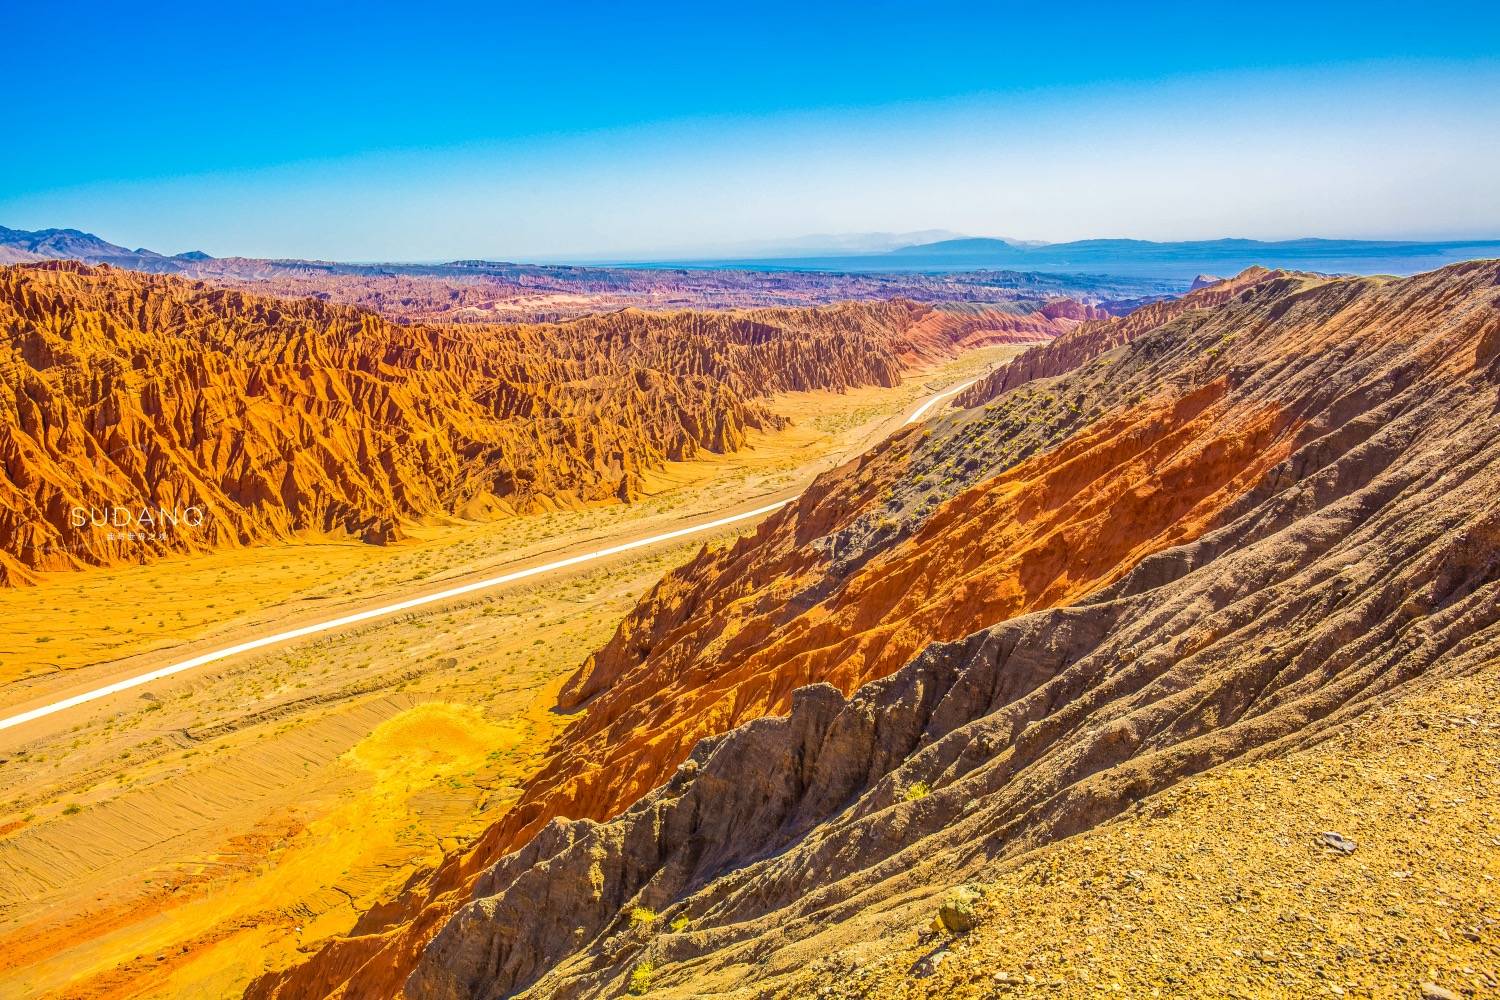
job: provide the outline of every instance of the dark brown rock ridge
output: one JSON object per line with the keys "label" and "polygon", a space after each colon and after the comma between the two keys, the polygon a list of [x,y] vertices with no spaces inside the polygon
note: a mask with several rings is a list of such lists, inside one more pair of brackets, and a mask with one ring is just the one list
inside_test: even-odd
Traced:
{"label": "dark brown rock ridge", "polygon": [[256,543],[306,532],[344,533],[375,542],[393,540],[411,518],[470,509],[516,511],[634,497],[646,471],[666,461],[741,448],[748,429],[781,423],[760,399],[779,391],[896,384],[905,365],[977,342],[1040,337],[1065,328],[1050,320],[981,309],[957,317],[907,301],[720,313],[622,311],[561,324],[403,325],[366,311],[310,299],[275,299],[188,281],[52,260],[0,269],[0,584],[25,583],[38,571],[147,560],[163,554]]}
{"label": "dark brown rock ridge", "polygon": [[[634,698],[653,727],[671,723],[678,647],[714,662],[737,640],[764,651],[802,629],[801,650],[735,654],[731,685],[744,688],[780,671],[793,680],[783,717],[743,719],[681,752],[663,784],[625,809],[583,821],[528,815],[529,836],[482,843],[464,864],[501,847],[467,889],[470,900],[431,938],[405,988],[408,997],[613,996],[639,962],[653,965],[656,992],[692,996],[736,981],[755,996],[788,990],[831,926],[877,927],[884,907],[964,881],[997,861],[1097,824],[1179,779],[1228,761],[1308,743],[1428,679],[1494,666],[1500,644],[1500,263],[1478,262],[1398,281],[1260,274],[1209,308],[1189,308],[1045,384],[1006,393],[839,470],[749,542],[704,555],[662,584],[621,629],[627,641],[663,612],[676,624],[638,644],[622,640],[598,679],[553,761],[609,751],[579,734],[606,732],[631,713],[614,692]],[[801,670],[808,650],[858,639],[859,619],[836,610],[855,587],[869,599],[914,590],[904,620],[930,636],[893,668],[864,679]],[[399,962],[297,981],[352,996],[393,994],[401,985]],[[673,759],[676,744],[645,740],[637,761]],[[1009,585],[1047,598],[987,604],[988,595]],[[1061,510],[1069,514],[1038,535],[1013,530]],[[1262,466],[1232,456],[1248,443],[1275,459]],[[638,905],[660,915],[643,928],[627,911]],[[1158,526],[1155,509],[1195,490]],[[655,676],[658,693],[642,696],[637,679]],[[537,788],[561,789],[556,765]],[[936,572],[948,597],[921,581]]]}

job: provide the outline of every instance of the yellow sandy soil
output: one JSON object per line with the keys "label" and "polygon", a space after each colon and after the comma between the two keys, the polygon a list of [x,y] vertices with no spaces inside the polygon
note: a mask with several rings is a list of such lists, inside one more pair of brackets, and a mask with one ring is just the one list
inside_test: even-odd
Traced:
{"label": "yellow sandy soil", "polygon": [[671,464],[650,477],[644,499],[631,505],[611,504],[494,521],[439,520],[405,527],[410,538],[382,548],[343,538],[312,537],[295,543],[168,559],[153,564],[47,575],[39,587],[0,589],[0,706],[8,683],[21,677],[42,677],[223,632],[228,624],[249,626],[274,621],[289,606],[338,601],[391,592],[484,567],[506,556],[519,557],[544,552],[584,538],[606,536],[633,526],[647,527],[686,513],[712,511],[735,498],[774,491],[799,482],[853,454],[888,417],[906,412],[924,397],[1017,352],[1014,347],[976,351],[944,367],[916,374],[896,389],[864,388],[840,395],[823,392],[787,393],[770,399],[771,407],[794,421],[788,429],[772,433],[751,431],[749,447],[739,453]]}
{"label": "yellow sandy soil", "polygon": [[[0,995],[7,997],[222,997],[331,934],[349,932],[359,914],[390,895],[415,872],[484,827],[537,765],[563,717],[552,709],[561,680],[660,576],[713,538],[702,535],[677,546],[651,551],[206,668],[53,720],[30,733],[11,730],[0,755]],[[1,592],[0,677],[33,676],[0,689],[0,706],[94,672],[104,658],[169,659],[183,642],[275,626],[289,615],[388,595],[592,538],[677,524],[685,513],[711,512],[743,497],[794,487],[890,429],[922,398],[987,366],[1002,350],[977,353],[893,390],[787,395],[774,402],[795,424],[736,455],[670,466],[640,504],[555,512],[491,523],[455,522],[415,527],[412,540],[385,549],[327,540],[51,578],[38,588]]]}

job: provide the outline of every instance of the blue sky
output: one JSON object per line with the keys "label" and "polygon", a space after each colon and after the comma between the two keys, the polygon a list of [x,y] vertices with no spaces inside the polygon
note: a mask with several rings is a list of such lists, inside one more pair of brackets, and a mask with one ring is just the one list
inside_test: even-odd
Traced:
{"label": "blue sky", "polygon": [[1022,237],[1500,236],[1500,15],[1491,4],[1324,3],[1280,14],[1273,5],[1133,4],[599,4],[131,5],[14,5],[6,12],[9,156],[0,157],[0,225],[73,226],[153,249],[360,259],[598,255],[702,249],[801,233],[939,228]]}

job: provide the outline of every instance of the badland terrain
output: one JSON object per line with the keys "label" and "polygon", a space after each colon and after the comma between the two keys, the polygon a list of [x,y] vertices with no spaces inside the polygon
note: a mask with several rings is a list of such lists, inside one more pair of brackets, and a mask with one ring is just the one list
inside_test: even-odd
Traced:
{"label": "badland terrain", "polygon": [[[244,638],[773,500],[782,506],[752,520],[221,663],[0,732],[0,868],[13,888],[0,904],[0,986],[17,996],[539,997],[1450,996],[1487,996],[1500,977],[1500,844],[1493,771],[1500,748],[1500,263],[1474,260],[1411,276],[1342,276],[1258,267],[1166,291],[1125,281],[949,275],[697,276],[693,304],[658,297],[641,268],[568,320],[505,314],[498,275],[277,273],[254,280],[200,272],[212,263],[34,259],[89,249],[58,235],[0,273],[5,348],[1,427],[6,713]],[[204,523],[122,540],[74,507],[208,511]]]}

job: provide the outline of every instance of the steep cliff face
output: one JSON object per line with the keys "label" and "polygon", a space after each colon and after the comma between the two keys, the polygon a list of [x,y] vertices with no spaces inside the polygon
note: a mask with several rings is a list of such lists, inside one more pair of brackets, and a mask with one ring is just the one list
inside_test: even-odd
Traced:
{"label": "steep cliff face", "polygon": [[[640,960],[677,986],[755,959],[761,976],[794,974],[799,941],[886,898],[961,881],[995,860],[1092,826],[1174,781],[1237,757],[1304,745],[1424,680],[1500,665],[1500,360],[1500,266],[1489,262],[1391,282],[1264,275],[1209,309],[1186,310],[1110,358],[1054,383],[1040,409],[1015,392],[867,465],[899,461],[903,481],[1019,435],[983,443],[984,428],[1014,425],[1018,412],[1072,426],[1075,393],[1104,410],[1053,448],[972,483],[957,485],[893,545],[860,528],[859,476],[785,515],[736,560],[706,555],[676,582],[716,581],[683,601],[694,610],[650,644],[629,639],[675,600],[666,582],[579,677],[574,696],[589,698],[557,764],[533,786],[588,787],[585,768],[561,781],[571,751],[606,761],[617,783],[662,784],[609,823],[554,820],[475,881],[472,897],[425,951],[406,991],[417,997],[592,996],[617,987]],[[779,539],[796,569],[777,609],[751,565]],[[654,765],[712,725],[671,730],[707,713],[729,734],[702,741],[679,768]],[[621,804],[574,794],[552,816],[604,816]],[[662,927],[631,928],[630,906],[660,912]],[[707,689],[718,697],[675,708],[677,691]],[[588,739],[640,710],[635,723],[590,746]],[[661,687],[649,699],[635,683],[654,672]],[[700,675],[679,686],[678,672],[707,661]],[[664,924],[682,915],[692,930],[670,934]],[[716,610],[708,593],[734,592]]]}
{"label": "steep cliff face", "polygon": [[[980,406],[899,438],[826,477],[749,539],[702,555],[664,580],[571,680],[563,699],[578,715],[520,801],[476,846],[303,966],[257,984],[255,995],[393,995],[403,983],[410,997],[593,996],[616,990],[639,961],[690,995],[699,976],[792,975],[821,930],[905,894],[955,884],[990,862],[1094,825],[1156,790],[1224,761],[1311,740],[1427,676],[1483,669],[1500,652],[1500,264],[1475,263],[1398,281],[1249,273],[1140,331],[1098,330],[1108,347],[1039,382],[999,391]],[[648,927],[633,926],[626,910],[639,904],[663,915]]]}
{"label": "steep cliff face", "polygon": [[1057,322],[978,312],[956,317],[904,302],[712,314],[620,312],[563,324],[437,326],[395,324],[375,314],[311,299],[278,300],[186,281],[60,261],[0,269],[0,498],[0,583],[24,583],[34,572],[149,559],[162,554],[248,544],[305,532],[344,532],[375,542],[394,539],[411,517],[463,510],[472,500],[514,511],[635,496],[644,471],[662,462],[740,448],[747,429],[780,423],[758,398],[777,391],[896,384],[905,365],[973,341],[1045,335],[1065,328]]}

